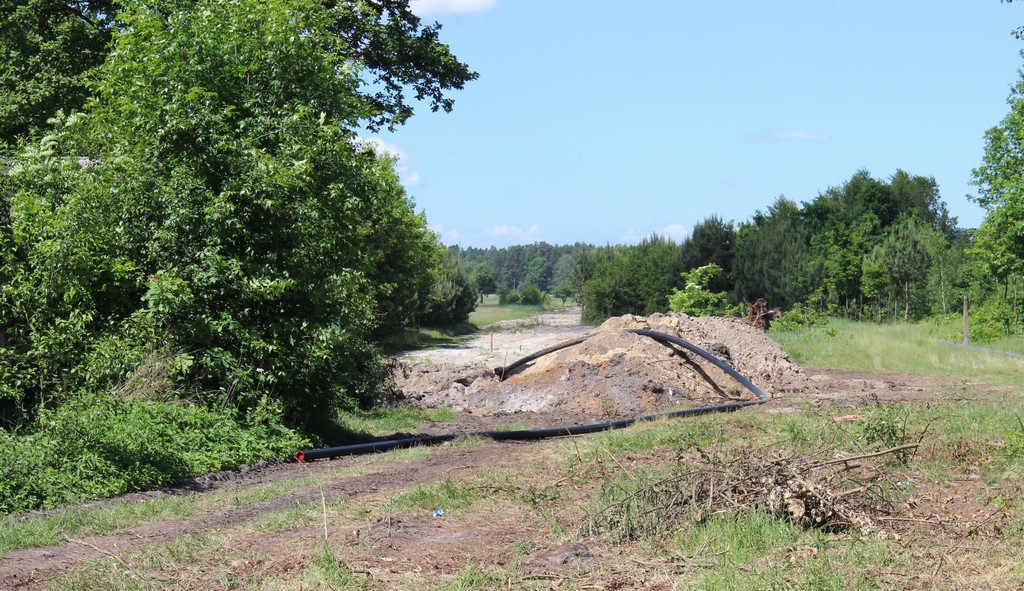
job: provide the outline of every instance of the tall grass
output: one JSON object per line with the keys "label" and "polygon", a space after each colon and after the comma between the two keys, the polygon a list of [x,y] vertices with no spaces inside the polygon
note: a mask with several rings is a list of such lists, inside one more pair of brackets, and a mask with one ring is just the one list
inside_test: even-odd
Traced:
{"label": "tall grass", "polygon": [[[833,319],[825,325],[790,331],[772,331],[768,334],[798,362],[806,366],[877,372],[906,372],[959,378],[967,382],[991,383],[1020,388],[1024,374],[1024,357],[1011,356],[994,350],[976,350],[957,348],[948,343],[948,331],[925,324],[880,324]],[[1001,350],[1024,349],[1024,340],[1018,338],[1001,341],[998,345]]]}

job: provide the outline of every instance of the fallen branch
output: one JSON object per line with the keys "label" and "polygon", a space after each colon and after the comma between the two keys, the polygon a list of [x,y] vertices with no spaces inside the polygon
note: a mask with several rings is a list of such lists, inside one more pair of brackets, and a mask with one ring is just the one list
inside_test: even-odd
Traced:
{"label": "fallen branch", "polygon": [[919,447],[919,443],[912,443],[903,445],[877,452],[862,454],[820,462],[816,465],[821,466],[825,466],[846,463],[856,460],[878,457],[902,451]]}

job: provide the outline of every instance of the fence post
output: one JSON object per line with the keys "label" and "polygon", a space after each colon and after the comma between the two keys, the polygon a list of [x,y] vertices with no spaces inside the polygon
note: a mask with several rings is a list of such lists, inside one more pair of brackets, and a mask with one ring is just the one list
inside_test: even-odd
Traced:
{"label": "fence post", "polygon": [[963,299],[963,343],[966,345],[970,343],[969,324],[969,312],[968,297],[965,295]]}

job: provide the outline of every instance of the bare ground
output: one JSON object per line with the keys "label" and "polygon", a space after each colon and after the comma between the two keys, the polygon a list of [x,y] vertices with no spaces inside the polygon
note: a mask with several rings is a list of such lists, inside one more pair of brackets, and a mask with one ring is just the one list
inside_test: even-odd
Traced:
{"label": "bare ground", "polygon": [[[703,559],[651,561],[630,547],[578,535],[580,506],[594,493],[585,478],[555,478],[564,471],[566,442],[499,443],[483,440],[390,456],[349,457],[326,461],[270,464],[235,473],[214,474],[176,488],[133,495],[96,505],[139,503],[170,496],[224,494],[241,496],[274,483],[300,481],[308,483],[257,502],[216,504],[193,515],[123,527],[108,535],[68,536],[65,544],[7,552],[0,560],[0,591],[76,587],[83,581],[122,580],[130,588],[212,589],[255,588],[272,581],[280,588],[326,588],[303,579],[327,543],[338,560],[373,589],[431,589],[474,565],[516,570],[518,586],[541,589],[681,589]],[[395,380],[406,401],[426,406],[451,406],[460,412],[454,421],[429,425],[427,433],[468,432],[511,426],[522,428],[595,422],[595,418],[635,415],[746,397],[731,379],[700,359],[622,330],[644,328],[677,334],[730,362],[772,396],[769,404],[744,411],[782,414],[811,408],[842,421],[846,412],[871,401],[945,402],[965,394],[960,383],[908,374],[887,375],[800,369],[764,334],[729,319],[693,319],[677,315],[614,319],[599,327],[579,326],[578,315],[567,312],[509,324],[460,345],[406,356]],[[882,577],[889,588],[1003,588],[1000,577],[1018,564],[980,564],[991,538],[1005,523],[1006,515],[992,509],[992,497],[1021,493],[988,486],[968,471],[961,478],[937,483],[920,477],[912,502],[892,509],[886,530],[898,538],[931,542],[912,551],[923,568],[897,568]],[[435,518],[428,509],[392,512],[389,508],[400,492],[446,483],[470,483],[494,510],[457,511]],[[581,472],[611,469],[629,475],[671,458],[672,450],[657,449],[612,460],[614,465],[594,461],[575,464]],[[544,357],[501,382],[493,370],[539,349],[592,333],[586,342]],[[286,527],[265,526],[267,517],[302,509],[313,514]],[[796,565],[813,558],[812,550],[794,547],[788,558]],[[192,540],[201,550],[189,555],[182,541]]]}

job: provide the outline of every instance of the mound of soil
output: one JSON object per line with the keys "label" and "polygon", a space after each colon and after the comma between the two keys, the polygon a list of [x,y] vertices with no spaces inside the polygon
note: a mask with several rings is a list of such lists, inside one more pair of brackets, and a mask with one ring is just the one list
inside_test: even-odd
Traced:
{"label": "mound of soil", "polygon": [[496,414],[561,411],[604,416],[646,414],[676,408],[702,406],[728,399],[747,399],[752,397],[736,380],[695,354],[660,343],[648,337],[625,332],[629,329],[647,329],[679,337],[709,352],[738,370],[770,396],[805,380],[802,372],[781,349],[761,331],[733,318],[693,317],[682,314],[657,314],[649,317],[625,316],[612,318],[590,332],[589,339],[542,357],[500,379],[494,369],[493,356],[468,364],[438,363],[403,363],[395,375],[397,389],[403,398],[426,407],[449,407],[457,411],[483,415]]}

